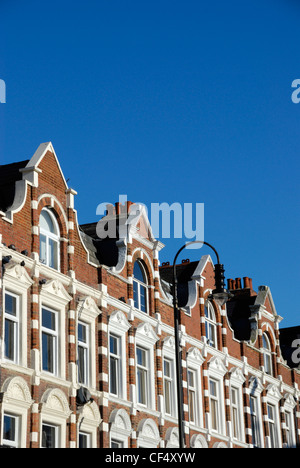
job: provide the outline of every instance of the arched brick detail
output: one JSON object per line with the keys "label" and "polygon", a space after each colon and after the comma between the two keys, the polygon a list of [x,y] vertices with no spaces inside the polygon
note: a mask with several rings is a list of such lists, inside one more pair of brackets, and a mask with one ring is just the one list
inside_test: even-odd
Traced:
{"label": "arched brick detail", "polygon": [[263,323],[261,327],[262,335],[265,334],[266,334],[269,340],[271,347],[271,352],[275,352],[276,350],[276,339],[273,328],[269,324],[265,323]]}
{"label": "arched brick detail", "polygon": [[132,268],[134,268],[135,261],[139,261],[144,266],[145,272],[147,276],[147,284],[153,286],[154,284],[154,278],[152,273],[153,267],[150,263],[147,257],[144,253],[143,250],[136,250],[133,256],[132,263]]}
{"label": "arched brick detail", "polygon": [[154,277],[152,273],[153,267],[150,263],[143,249],[139,249],[134,252],[132,260],[132,275],[133,273],[134,265],[136,261],[138,261],[143,265],[147,279],[147,286],[153,286],[148,288],[148,297],[149,309],[148,311],[149,315],[153,315],[155,312],[154,289],[152,288],[154,286]]}
{"label": "arched brick detail", "polygon": [[53,197],[45,196],[39,201],[37,213],[38,215],[38,219],[39,219],[41,212],[44,208],[48,208],[52,210],[56,217],[59,226],[61,237],[68,239],[68,229],[65,221],[65,217],[67,220],[67,216],[66,213],[63,213],[61,208],[57,202]]}
{"label": "arched brick detail", "polygon": [[[60,233],[60,237],[67,240],[69,239],[67,221],[67,216],[55,198],[47,195],[43,197],[39,199],[37,210],[37,219],[39,224],[40,215],[43,209],[46,208],[50,209],[54,215],[57,221],[59,227]],[[69,266],[67,250],[67,242],[60,242],[60,271],[65,275],[69,269]]]}

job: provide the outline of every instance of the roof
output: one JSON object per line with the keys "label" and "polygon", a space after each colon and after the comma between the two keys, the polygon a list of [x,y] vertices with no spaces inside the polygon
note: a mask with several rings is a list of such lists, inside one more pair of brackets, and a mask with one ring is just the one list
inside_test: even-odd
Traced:
{"label": "roof", "polygon": [[[178,301],[179,307],[183,307],[187,305],[189,297],[189,290],[188,285],[189,281],[191,281],[199,263],[197,260],[193,262],[188,262],[176,265],[176,273],[178,284],[177,289]],[[172,288],[169,287],[173,282],[173,265],[164,265],[160,267],[160,276],[162,281],[161,283],[163,288],[165,292],[172,295]]]}
{"label": "roof", "polygon": [[15,195],[15,182],[22,180],[22,174],[19,170],[25,168],[29,161],[27,160],[23,161],[6,165],[0,165],[0,210],[5,212],[13,203]]}
{"label": "roof", "polygon": [[89,253],[89,260],[93,263],[97,265],[105,265],[111,267],[116,266],[118,262],[118,248],[116,243],[118,239],[99,239],[96,231],[97,223],[92,223],[79,226],[80,231],[82,240],[85,246]]}

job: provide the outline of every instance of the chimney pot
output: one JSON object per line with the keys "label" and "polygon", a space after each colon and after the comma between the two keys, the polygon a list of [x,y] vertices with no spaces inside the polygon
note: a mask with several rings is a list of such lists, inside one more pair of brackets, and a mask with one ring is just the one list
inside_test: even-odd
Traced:
{"label": "chimney pot", "polygon": [[249,282],[249,278],[247,277],[245,277],[243,278],[244,282],[244,287],[245,289],[248,288],[246,289],[250,288]]}

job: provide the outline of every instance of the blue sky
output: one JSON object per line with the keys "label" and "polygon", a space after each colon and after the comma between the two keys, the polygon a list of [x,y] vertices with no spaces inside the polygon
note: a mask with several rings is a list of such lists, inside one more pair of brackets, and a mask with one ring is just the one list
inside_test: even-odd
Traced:
{"label": "blue sky", "polygon": [[[300,105],[291,103],[292,81],[300,78],[300,59],[299,36],[300,6],[296,0],[209,1],[183,0],[140,1],[134,0],[38,1],[0,0],[0,79],[6,80],[7,104],[0,104],[0,152],[2,164],[30,158],[41,142],[52,141],[69,185],[77,191],[76,203],[80,224],[97,221],[96,208],[101,202],[117,202],[120,194],[126,194],[129,200],[143,202],[148,206],[154,202],[205,203],[205,239],[216,247],[225,265],[227,277],[252,277],[254,286],[270,285],[278,314],[284,317],[283,326],[299,325],[299,306],[296,300],[299,289],[299,203]],[[185,240],[160,239],[167,245],[161,254],[161,261],[171,261]],[[194,260],[211,251],[203,249],[183,253],[182,257]]]}

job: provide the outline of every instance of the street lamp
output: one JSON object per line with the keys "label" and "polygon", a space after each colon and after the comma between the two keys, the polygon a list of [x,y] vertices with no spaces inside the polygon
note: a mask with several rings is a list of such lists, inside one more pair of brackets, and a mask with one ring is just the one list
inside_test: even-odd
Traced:
{"label": "street lamp", "polygon": [[173,298],[174,320],[175,347],[176,355],[176,370],[177,392],[178,414],[179,445],[182,450],[185,445],[183,407],[183,397],[182,374],[182,364],[179,337],[180,311],[178,306],[177,287],[176,263],[179,255],[185,248],[192,244],[198,243],[206,245],[212,249],[216,255],[217,259],[217,263],[215,266],[215,288],[209,297],[213,299],[221,307],[227,302],[231,295],[226,289],[225,286],[224,265],[220,263],[219,255],[215,248],[209,243],[202,241],[194,241],[187,243],[179,249],[174,259],[173,266]]}

